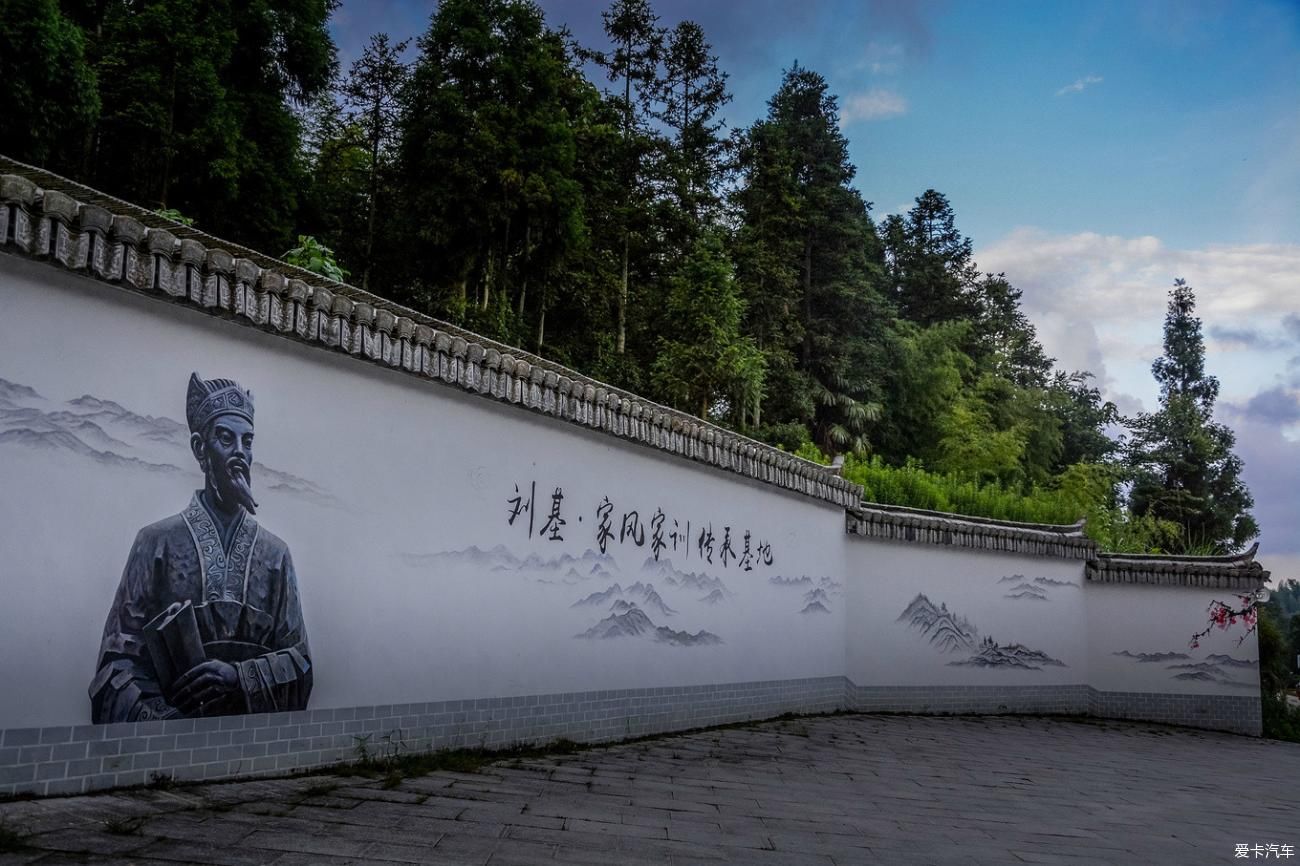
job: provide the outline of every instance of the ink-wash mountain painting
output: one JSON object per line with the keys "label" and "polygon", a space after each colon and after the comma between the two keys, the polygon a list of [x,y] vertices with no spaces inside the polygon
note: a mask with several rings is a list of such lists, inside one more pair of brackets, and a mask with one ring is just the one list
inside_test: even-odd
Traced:
{"label": "ink-wash mountain painting", "polygon": [[[60,459],[86,460],[101,467],[180,478],[192,476],[189,431],[185,424],[170,418],[137,413],[113,400],[87,394],[61,403],[45,398],[32,387],[0,378],[0,447],[16,447],[45,452]],[[340,507],[340,501],[318,483],[255,461],[252,472],[260,487],[326,507]]]}
{"label": "ink-wash mountain painting", "polygon": [[811,576],[785,577],[780,575],[769,578],[769,585],[788,591],[798,589],[803,591],[796,602],[791,606],[802,616],[812,615],[829,614],[836,608],[833,599],[837,599],[843,595],[841,583],[825,576],[815,579]]}
{"label": "ink-wash mountain painting", "polygon": [[945,603],[935,605],[925,594],[918,594],[908,605],[896,620],[925,636],[932,647],[946,653],[971,652],[967,658],[948,662],[948,666],[963,666],[987,668],[1014,668],[1039,671],[1045,667],[1066,667],[1065,663],[1041,651],[1029,648],[1019,643],[1001,644],[987,636],[981,638],[977,629],[966,619],[948,610]]}
{"label": "ink-wash mountain painting", "polygon": [[[996,583],[1003,592],[1004,598],[1020,601],[1039,602],[1048,601],[1053,589],[1064,587],[1079,587],[1079,583],[1068,580],[1061,580],[1040,576],[1029,578],[1022,574],[1015,574],[999,578]],[[1002,584],[1014,584],[1009,587],[1003,587]]]}
{"label": "ink-wash mountain painting", "polygon": [[1210,653],[1199,659],[1183,652],[1135,652],[1124,650],[1112,653],[1112,655],[1132,662],[1136,665],[1150,666],[1148,671],[1158,668],[1166,673],[1169,679],[1183,683],[1227,686],[1236,689],[1256,689],[1260,686],[1258,661],[1238,658],[1224,653]]}
{"label": "ink-wash mountain painting", "polygon": [[[780,628],[797,645],[809,644],[812,638],[843,626],[834,615],[843,594],[843,584],[831,578],[802,575],[776,578],[742,571],[723,576],[692,563],[687,568],[670,556],[653,557],[637,550],[600,552],[590,548],[547,553],[502,543],[476,544],[453,549],[427,551],[399,550],[392,555],[403,582],[427,581],[446,586],[447,599],[455,598],[468,619],[454,623],[456,631],[470,631],[474,616],[483,628],[493,628],[504,607],[529,610],[528,627],[511,639],[536,648],[520,657],[520,677],[533,665],[589,664],[591,660],[662,658],[663,662],[691,655],[726,652],[748,657],[758,646],[770,651],[773,628]],[[783,618],[798,620],[777,626]]]}

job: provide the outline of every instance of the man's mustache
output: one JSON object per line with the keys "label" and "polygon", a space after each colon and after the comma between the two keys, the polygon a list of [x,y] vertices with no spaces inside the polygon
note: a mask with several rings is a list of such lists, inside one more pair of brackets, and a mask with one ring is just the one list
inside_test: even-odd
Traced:
{"label": "man's mustache", "polygon": [[252,495],[251,486],[251,472],[248,462],[238,457],[232,457],[225,462],[224,466],[228,484],[224,485],[227,489],[221,492],[228,494],[236,504],[242,505],[249,513],[255,514],[258,504]]}

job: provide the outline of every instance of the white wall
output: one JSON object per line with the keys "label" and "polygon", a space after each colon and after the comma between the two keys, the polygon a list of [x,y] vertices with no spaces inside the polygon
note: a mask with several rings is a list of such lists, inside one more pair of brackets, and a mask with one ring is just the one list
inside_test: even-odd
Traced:
{"label": "white wall", "polygon": [[[183,440],[155,419],[183,421],[186,383],[192,369],[205,378],[233,378],[255,393],[256,423],[254,487],[261,524],[288,542],[297,569],[315,668],[314,708],[570,691],[833,676],[844,673],[843,510],[394,371],[380,369],[6,255],[0,259],[0,379],[37,391],[0,393],[0,582],[6,591],[0,610],[0,728],[85,722],[101,631],[132,540],[139,528],[180,511],[203,480]],[[595,640],[575,638],[609,614],[608,606],[571,607],[591,592],[650,581],[673,614],[646,608],[655,625],[694,635],[707,630],[722,643],[675,646],[642,636]],[[671,573],[642,569],[652,552],[649,522],[657,508],[694,534],[712,524],[714,564],[701,563],[695,542],[660,552],[660,560],[722,582],[723,600],[706,604],[709,589],[670,584]],[[611,499],[614,537],[601,572],[593,559],[559,568],[518,567],[528,558],[580,557],[597,547],[597,505]],[[742,571],[734,559],[722,567],[720,550],[726,526],[740,555],[745,531],[771,546],[773,564]],[[536,512],[530,540],[524,514],[509,527],[509,498],[536,483]],[[557,485],[562,488],[563,542],[538,537]],[[646,526],[645,545],[617,541],[622,515],[635,509]],[[801,612],[819,587],[829,613]],[[501,545],[503,556],[439,556]],[[70,403],[84,395],[118,404],[123,410]]]}
{"label": "white wall", "polygon": [[[849,540],[848,574],[851,591],[848,616],[847,675],[858,685],[999,686],[1085,684],[1088,678],[1087,634],[1083,603],[1083,562],[1075,560],[1029,557],[916,544]],[[984,639],[991,638],[1004,652],[984,651],[982,658],[992,666],[968,663],[982,652]],[[1042,656],[1008,651],[1013,643]]]}
{"label": "white wall", "polygon": [[[102,629],[132,540],[139,528],[180,511],[202,481],[181,427],[188,374],[235,379],[256,394],[255,484],[261,524],[287,541],[296,564],[315,669],[312,709],[546,693],[845,676],[859,686],[977,686],[1090,685],[1102,691],[1258,695],[1257,643],[1217,629],[1190,649],[1211,600],[1236,601],[1232,593],[1085,583],[1083,562],[848,538],[842,509],[504,404],[134,294],[16,257],[0,256],[0,638],[0,729],[84,723]],[[636,601],[655,625],[671,632],[600,639],[576,637],[607,618],[617,600]],[[563,541],[541,533],[556,487],[562,488]],[[613,506],[607,556],[597,556],[598,507],[606,496]],[[749,531],[753,569],[720,560],[726,526],[737,558]],[[619,540],[622,516],[638,512],[645,541]],[[653,562],[651,519],[659,508],[666,516],[660,562]],[[507,525],[516,484],[536,509]],[[714,562],[701,563],[697,535],[712,526]],[[598,606],[574,604],[617,583],[622,589]],[[651,582],[669,612],[629,589]],[[759,543],[771,544],[772,565],[758,561]],[[671,548],[674,523],[692,536]]]}
{"label": "white wall", "polygon": [[1207,590],[1153,586],[1094,584],[1087,591],[1092,686],[1103,691],[1152,692],[1183,694],[1224,694],[1250,697],[1259,695],[1258,643],[1254,635],[1246,636],[1246,625],[1240,621],[1223,629],[1216,627],[1198,640],[1199,647],[1190,647],[1192,637],[1210,626],[1207,610],[1215,599],[1240,610],[1242,600],[1230,590]]}

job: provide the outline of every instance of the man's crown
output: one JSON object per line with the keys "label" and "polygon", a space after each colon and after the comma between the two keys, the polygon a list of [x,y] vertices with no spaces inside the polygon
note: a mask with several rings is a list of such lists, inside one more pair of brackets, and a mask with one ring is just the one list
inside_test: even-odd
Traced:
{"label": "man's crown", "polygon": [[191,433],[201,433],[210,421],[220,415],[229,414],[238,415],[253,423],[254,406],[251,392],[243,390],[235,381],[227,379],[202,380],[195,371],[189,381],[186,405],[186,419]]}

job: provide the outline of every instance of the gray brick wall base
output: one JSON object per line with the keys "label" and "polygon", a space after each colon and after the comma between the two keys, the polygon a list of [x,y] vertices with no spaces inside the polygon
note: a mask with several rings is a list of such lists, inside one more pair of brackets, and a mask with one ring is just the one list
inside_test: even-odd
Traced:
{"label": "gray brick wall base", "polygon": [[849,709],[867,712],[904,712],[941,714],[1034,713],[1084,714],[1088,712],[1090,687],[1083,685],[1024,686],[858,686],[850,682],[847,688],[847,704]]}
{"label": "gray brick wall base", "polygon": [[538,695],[169,721],[0,730],[0,794],[60,795],[144,784],[160,775],[182,781],[285,774],[357,760],[364,752],[374,756],[452,748],[504,748],[518,744],[541,744],[560,738],[592,743],[775,717],[784,713],[819,713],[840,710],[950,714],[995,713],[1057,713],[1173,723],[1258,736],[1262,730],[1259,696],[1158,694],[1097,691],[1086,685],[957,687],[953,686],[859,686],[841,676],[804,679]]}
{"label": "gray brick wall base", "polygon": [[1107,718],[1152,721],[1258,736],[1262,735],[1262,705],[1258,694],[1238,695],[1208,695],[1103,691],[1092,688],[1088,711],[1090,715]]}
{"label": "gray brick wall base", "polygon": [[844,708],[845,678],[837,677],[539,695],[182,720],[68,727],[10,729],[0,732],[0,794],[60,795],[149,783],[159,774],[183,781],[284,774],[358,759],[364,750],[374,756],[453,748],[504,748],[518,744],[538,744],[562,738],[591,743],[767,718],[787,713],[821,713]]}
{"label": "gray brick wall base", "polygon": [[1262,735],[1262,710],[1258,695],[1210,695],[1101,691],[1086,685],[1038,686],[860,686],[848,682],[846,704],[849,709],[866,712],[903,712],[941,714],[998,713],[1053,713],[1086,715],[1103,718],[1158,722],[1257,736]]}

